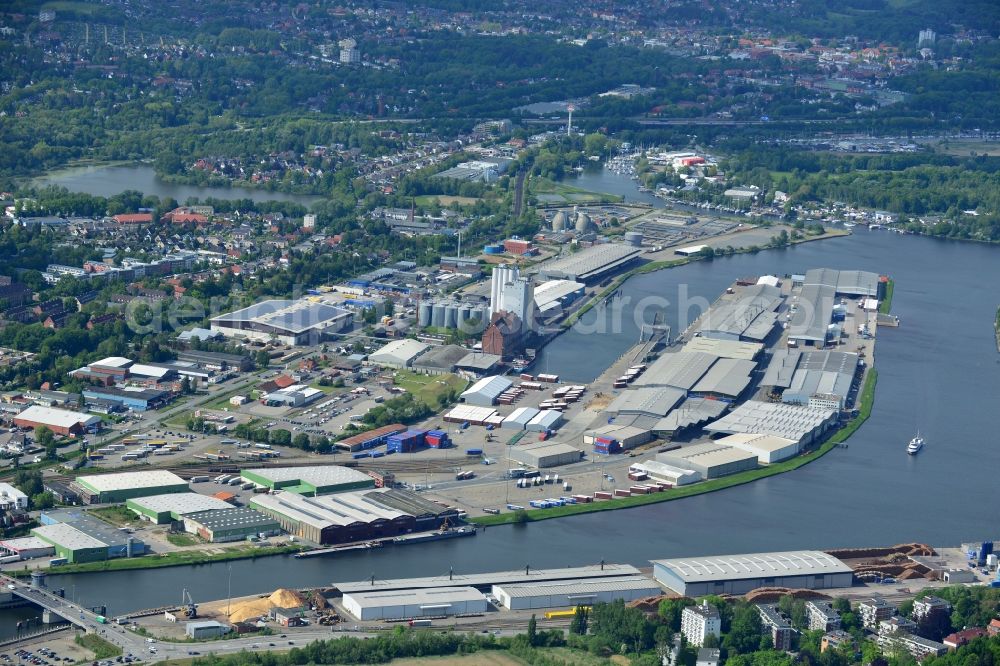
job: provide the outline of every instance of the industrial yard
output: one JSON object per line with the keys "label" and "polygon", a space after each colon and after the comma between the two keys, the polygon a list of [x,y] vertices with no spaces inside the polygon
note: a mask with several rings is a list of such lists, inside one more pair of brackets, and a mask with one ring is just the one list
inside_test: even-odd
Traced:
{"label": "industrial yard", "polygon": [[[269,418],[265,425],[310,435],[326,433],[333,441],[329,455],[276,444],[251,443],[231,434],[194,436],[156,430],[109,445],[125,464],[121,473],[91,474],[53,482],[70,488],[85,504],[123,504],[143,522],[166,527],[150,528],[140,523],[127,548],[145,549],[144,534],[158,553],[254,539],[266,544],[291,540],[313,547],[374,543],[454,526],[465,519],[574,504],[592,504],[645,495],[669,498],[673,490],[761,470],[812,452],[858,409],[859,393],[872,362],[879,303],[887,281],[875,274],[818,269],[796,276],[765,276],[738,280],[683,332],[652,328],[649,338],[624,354],[594,381],[575,385],[549,374],[490,375],[453,381],[454,374],[423,375],[411,369],[432,349],[425,343],[402,339],[369,356],[351,383],[301,403],[276,404],[276,394],[296,386],[271,373],[274,386],[255,402],[231,400],[226,408],[199,411],[199,416],[233,424]],[[416,424],[379,426],[337,439],[337,434],[404,390],[429,401],[428,387],[451,391],[458,403]],[[103,537],[84,513],[85,529],[70,519],[53,520],[32,536],[52,544],[58,557],[70,563],[113,558],[123,547],[118,540]],[[188,533],[192,539],[168,538],[164,532]],[[199,468],[173,462],[199,461]]]}

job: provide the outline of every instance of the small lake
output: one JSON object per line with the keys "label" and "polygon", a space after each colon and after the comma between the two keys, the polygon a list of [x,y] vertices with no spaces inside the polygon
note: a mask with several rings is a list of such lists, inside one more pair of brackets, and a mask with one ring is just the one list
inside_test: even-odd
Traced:
{"label": "small lake", "polygon": [[135,190],[147,195],[173,198],[183,205],[188,199],[196,198],[203,200],[210,198],[231,200],[249,199],[255,202],[278,201],[294,202],[308,207],[324,199],[320,196],[291,194],[244,187],[206,187],[169,183],[159,178],[152,166],[136,164],[132,165],[113,165],[73,167],[51,173],[33,180],[32,184],[39,186],[53,185],[65,187],[72,192],[80,192],[103,197],[111,197],[127,190]]}

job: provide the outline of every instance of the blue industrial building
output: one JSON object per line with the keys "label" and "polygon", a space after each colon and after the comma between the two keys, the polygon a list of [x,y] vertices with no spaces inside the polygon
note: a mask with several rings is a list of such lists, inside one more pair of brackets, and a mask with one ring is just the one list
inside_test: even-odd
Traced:
{"label": "blue industrial building", "polygon": [[169,401],[171,394],[165,391],[150,389],[121,389],[114,387],[91,387],[83,390],[83,395],[86,400],[102,401],[108,403],[116,404],[135,411],[145,411],[158,408]]}

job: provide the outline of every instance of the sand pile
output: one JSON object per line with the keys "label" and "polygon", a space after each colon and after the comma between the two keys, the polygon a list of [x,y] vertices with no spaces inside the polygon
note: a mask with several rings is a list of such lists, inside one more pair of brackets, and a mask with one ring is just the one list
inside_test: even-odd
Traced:
{"label": "sand pile", "polygon": [[232,611],[229,616],[230,622],[243,622],[255,619],[268,614],[272,608],[292,608],[309,605],[308,600],[301,593],[291,590],[282,588],[274,591],[270,596],[237,603],[233,605]]}

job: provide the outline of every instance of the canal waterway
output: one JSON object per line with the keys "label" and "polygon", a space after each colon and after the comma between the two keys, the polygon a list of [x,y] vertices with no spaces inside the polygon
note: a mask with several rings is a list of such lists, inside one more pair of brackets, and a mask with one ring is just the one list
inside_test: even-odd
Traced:
{"label": "canal waterway", "polygon": [[[194,592],[196,601],[270,592],[279,587],[321,586],[344,580],[457,574],[523,567],[563,567],[608,561],[647,565],[650,559],[676,556],[888,544],[913,540],[948,546],[967,540],[1000,537],[993,509],[1000,448],[995,438],[1000,414],[992,405],[1000,394],[1000,356],[996,351],[992,323],[1000,297],[1000,248],[859,229],[854,235],[686,265],[630,279],[610,307],[593,309],[574,327],[543,349],[537,368],[573,381],[590,381],[639,339],[638,321],[652,322],[655,311],[678,333],[737,277],[802,272],[813,267],[868,270],[890,275],[897,281],[892,311],[901,318],[901,328],[880,330],[876,351],[878,383],[874,413],[844,447],[799,470],[711,494],[626,510],[590,514],[520,526],[493,527],[472,538],[298,560],[280,557],[197,566],[50,577],[49,583],[89,605],[106,604],[110,614],[180,602],[182,588]],[[620,193],[637,194],[630,179],[605,172],[580,176],[573,184],[610,193],[615,180],[634,188]],[[907,457],[904,445],[918,428],[928,440],[922,454]],[[14,613],[0,611],[0,637],[13,630]]]}
{"label": "canal waterway", "polygon": [[[847,445],[799,470],[736,488],[677,501],[620,511],[596,513],[526,525],[489,528],[478,537],[301,560],[285,557],[166,569],[50,577],[50,583],[91,604],[106,603],[111,613],[179,602],[182,588],[195,591],[197,600],[269,592],[278,587],[319,586],[342,580],[441,575],[524,567],[558,567],[610,561],[647,565],[650,559],[674,556],[885,544],[916,540],[944,546],[974,539],[999,537],[993,508],[1000,449],[995,439],[1000,417],[992,406],[1000,392],[1000,358],[995,347],[992,324],[1000,293],[999,249],[988,246],[860,230],[852,236],[703,262],[632,278],[621,291],[637,301],[651,294],[671,299],[684,284],[690,298],[712,299],[737,277],[773,273],[781,275],[817,267],[870,270],[888,274],[897,280],[893,310],[902,320],[901,328],[881,330],[876,350],[879,379],[874,413]],[[566,333],[547,347],[547,369],[574,380],[591,378],[636,341],[638,329],[625,327],[620,333],[585,334],[582,330]],[[919,427],[928,442],[920,456],[906,456],[904,445]],[[668,304],[667,321],[678,322],[678,313]]]}
{"label": "canal waterway", "polygon": [[624,197],[626,203],[642,203],[658,208],[662,208],[666,205],[665,201],[648,192],[639,192],[637,183],[628,175],[614,173],[601,166],[588,163],[585,167],[583,172],[567,177],[564,183],[588,191],[616,195]]}
{"label": "canal waterway", "polygon": [[196,198],[203,201],[209,198],[228,200],[250,199],[255,202],[278,201],[290,201],[308,207],[324,198],[320,196],[291,194],[244,187],[206,187],[169,183],[159,178],[151,166],[134,164],[130,165],[104,165],[68,168],[35,179],[32,183],[38,186],[54,185],[64,187],[73,192],[80,192],[103,197],[111,197],[127,190],[135,190],[147,195],[172,198],[183,204],[189,199]]}

